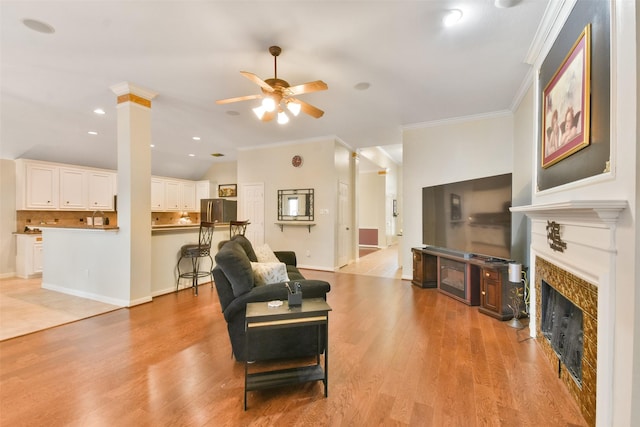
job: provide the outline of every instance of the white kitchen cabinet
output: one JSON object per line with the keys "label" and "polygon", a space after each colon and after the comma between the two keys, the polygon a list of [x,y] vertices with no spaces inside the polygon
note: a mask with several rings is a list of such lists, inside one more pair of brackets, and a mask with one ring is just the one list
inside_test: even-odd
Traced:
{"label": "white kitchen cabinet", "polygon": [[210,181],[206,180],[201,181],[196,181],[196,199],[197,209],[199,209],[200,199],[207,199],[211,198],[210,191]]}
{"label": "white kitchen cabinet", "polygon": [[195,182],[185,181],[180,183],[181,203],[181,210],[183,211],[192,212],[196,211],[196,186]]}
{"label": "white kitchen cabinet", "polygon": [[116,177],[115,173],[107,172],[92,171],[88,173],[88,209],[93,210],[114,211],[114,197],[115,193]]}
{"label": "white kitchen cabinet", "polygon": [[180,210],[180,182],[171,180],[165,180],[165,210],[170,211],[176,211]]}
{"label": "white kitchen cabinet", "polygon": [[40,276],[42,274],[43,266],[43,243],[41,234],[17,234],[16,273],[19,278],[31,278]]}
{"label": "white kitchen cabinet", "polygon": [[58,208],[59,186],[59,171],[57,167],[45,164],[37,163],[24,163],[24,175],[17,181],[24,183],[23,188],[16,189],[19,197],[17,207],[25,209],[50,210]]}
{"label": "white kitchen cabinet", "polygon": [[165,181],[154,177],[151,181],[151,210],[155,212],[165,210]]}
{"label": "white kitchen cabinet", "polygon": [[87,173],[85,170],[73,168],[61,167],[59,169],[60,191],[59,208],[66,210],[87,210]]}

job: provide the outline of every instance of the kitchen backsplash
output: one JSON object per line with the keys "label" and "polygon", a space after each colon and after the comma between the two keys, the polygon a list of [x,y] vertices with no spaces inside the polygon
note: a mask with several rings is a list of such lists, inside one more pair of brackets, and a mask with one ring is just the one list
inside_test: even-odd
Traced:
{"label": "kitchen backsplash", "polygon": [[[86,225],[87,217],[91,217],[93,212],[87,211],[48,211],[18,210],[16,213],[16,231],[23,231],[25,227],[36,228],[41,225],[79,226],[81,227]],[[152,212],[150,220],[152,224],[158,225],[173,224],[179,224],[182,216],[182,212]],[[108,218],[110,226],[117,226],[117,212],[104,212],[103,217]],[[198,224],[200,220],[200,214],[193,212],[188,213],[191,223]]]}

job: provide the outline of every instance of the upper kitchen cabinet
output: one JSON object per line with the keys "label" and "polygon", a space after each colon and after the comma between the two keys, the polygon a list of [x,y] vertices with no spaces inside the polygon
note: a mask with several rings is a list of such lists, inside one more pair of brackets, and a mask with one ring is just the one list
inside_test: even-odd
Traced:
{"label": "upper kitchen cabinet", "polygon": [[115,209],[114,202],[114,196],[116,192],[116,174],[111,172],[92,171],[88,173],[88,209],[93,210],[111,211]]}
{"label": "upper kitchen cabinet", "polygon": [[152,178],[151,183],[151,211],[165,211],[165,180],[158,178]]}
{"label": "upper kitchen cabinet", "polygon": [[176,211],[180,210],[180,184],[178,181],[168,180],[165,183],[165,209],[169,211]]}
{"label": "upper kitchen cabinet", "polygon": [[196,183],[192,181],[158,177],[153,177],[151,183],[151,208],[153,212],[172,211],[180,211],[195,212],[200,208],[196,206]]}
{"label": "upper kitchen cabinet", "polygon": [[195,201],[197,206],[199,207],[201,199],[207,199],[211,198],[210,189],[211,185],[209,180],[196,181],[196,199]]}
{"label": "upper kitchen cabinet", "polygon": [[47,210],[58,208],[59,188],[59,168],[48,164],[18,160],[16,163],[16,180],[17,184],[16,199],[17,209]]}
{"label": "upper kitchen cabinet", "polygon": [[196,182],[181,182],[180,185],[181,207],[182,211],[192,212],[196,211]]}
{"label": "upper kitchen cabinet", "polygon": [[67,210],[87,210],[87,172],[82,169],[61,167],[59,168],[60,190],[59,208]]}
{"label": "upper kitchen cabinet", "polygon": [[18,210],[68,210],[79,211],[99,209],[105,211],[114,210],[114,199],[116,174],[110,171],[59,164],[20,159],[16,161],[16,205]]}

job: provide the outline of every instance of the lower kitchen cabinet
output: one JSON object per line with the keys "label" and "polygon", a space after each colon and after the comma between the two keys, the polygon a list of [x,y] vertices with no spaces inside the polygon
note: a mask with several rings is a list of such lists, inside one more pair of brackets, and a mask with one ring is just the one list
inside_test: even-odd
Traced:
{"label": "lower kitchen cabinet", "polygon": [[17,234],[16,275],[20,278],[29,279],[27,278],[39,277],[42,275],[43,265],[43,240],[41,234]]}

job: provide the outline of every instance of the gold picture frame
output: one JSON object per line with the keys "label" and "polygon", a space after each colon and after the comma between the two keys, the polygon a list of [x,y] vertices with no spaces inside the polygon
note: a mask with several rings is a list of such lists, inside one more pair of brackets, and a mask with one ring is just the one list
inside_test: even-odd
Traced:
{"label": "gold picture frame", "polygon": [[543,168],[547,168],[589,145],[590,141],[590,94],[591,72],[591,25],[588,23],[543,91],[542,102],[542,125],[541,164]]}
{"label": "gold picture frame", "polygon": [[218,197],[237,197],[237,185],[235,184],[221,184],[223,185],[218,185]]}

